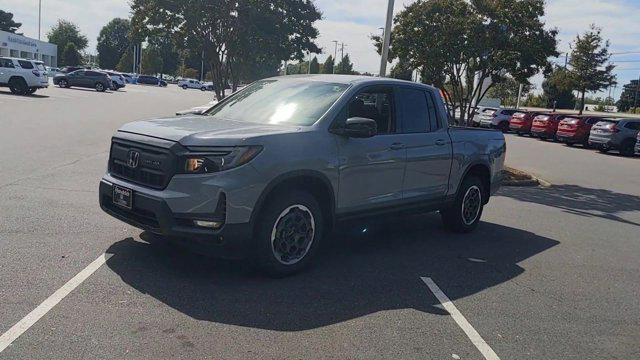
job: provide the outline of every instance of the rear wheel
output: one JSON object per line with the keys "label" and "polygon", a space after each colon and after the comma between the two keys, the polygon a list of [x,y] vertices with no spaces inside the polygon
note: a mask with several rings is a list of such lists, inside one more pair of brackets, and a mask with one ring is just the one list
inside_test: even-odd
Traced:
{"label": "rear wheel", "polygon": [[9,86],[11,93],[18,95],[23,95],[27,93],[28,89],[28,87],[24,79],[20,78],[12,78],[9,82]]}
{"label": "rear wheel", "polygon": [[34,87],[30,87],[27,91],[27,94],[30,95],[34,94],[37,90],[38,89]]}
{"label": "rear wheel", "polygon": [[632,139],[626,139],[622,144],[619,151],[621,155],[626,156],[633,156],[635,151],[635,141]]}
{"label": "rear wheel", "polygon": [[188,88],[187,85],[182,85],[182,89],[186,90]]}
{"label": "rear wheel", "polygon": [[459,192],[454,203],[451,207],[440,211],[441,217],[445,228],[451,231],[461,233],[465,233],[473,231],[477,226],[480,220],[483,211],[484,201],[483,197],[485,193],[481,180],[476,176],[468,176],[464,179]]}
{"label": "rear wheel", "polygon": [[70,87],[67,80],[63,79],[61,79],[60,81],[59,79],[58,86],[61,88],[68,88]]}
{"label": "rear wheel", "polygon": [[99,92],[104,92],[106,89],[105,85],[99,82],[95,84],[95,90]]}
{"label": "rear wheel", "polygon": [[572,142],[566,142],[565,144],[570,147],[573,147],[574,143]]}
{"label": "rear wheel", "polygon": [[323,234],[324,221],[320,206],[315,198],[307,192],[301,190],[278,194],[259,215],[255,238],[257,242],[255,258],[258,266],[269,275],[279,277],[293,274],[308,266],[317,253]]}
{"label": "rear wheel", "polygon": [[202,92],[206,91],[206,87],[201,87],[201,91],[204,91]]}
{"label": "rear wheel", "polygon": [[521,132],[517,132],[517,135],[519,136],[523,136],[525,135]]}
{"label": "rear wheel", "polygon": [[610,149],[604,146],[599,146],[598,149],[599,152],[603,153],[607,153],[609,150]]}

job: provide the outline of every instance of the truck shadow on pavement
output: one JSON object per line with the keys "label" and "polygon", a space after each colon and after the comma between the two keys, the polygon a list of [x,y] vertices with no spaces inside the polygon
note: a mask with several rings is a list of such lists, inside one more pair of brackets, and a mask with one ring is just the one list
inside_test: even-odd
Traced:
{"label": "truck shadow on pavement", "polygon": [[[254,328],[282,331],[301,331],[343,322],[381,311],[396,309],[413,309],[434,314],[447,315],[446,311],[434,306],[440,304],[419,277],[430,276],[453,301],[471,295],[513,279],[525,271],[517,264],[556,245],[557,241],[525,231],[490,223],[481,223],[476,232],[464,235],[451,234],[443,231],[437,214],[415,216],[410,219],[397,219],[356,224],[331,236],[317,262],[304,273],[282,279],[268,279],[238,262],[222,261],[194,254],[157,240],[152,243],[127,238],[112,245],[106,253],[114,254],[106,263],[126,284],[195,319]],[[143,233],[142,238],[154,238]]]}
{"label": "truck shadow on pavement", "polygon": [[573,214],[589,217],[596,217],[615,221],[636,226],[640,226],[640,222],[635,222],[624,218],[619,215],[622,213],[635,211],[640,213],[640,197],[628,194],[619,193],[605,189],[599,189],[587,188],[576,185],[554,185],[548,188],[528,187],[502,187],[498,195],[515,199],[521,201],[535,203],[558,208]]}

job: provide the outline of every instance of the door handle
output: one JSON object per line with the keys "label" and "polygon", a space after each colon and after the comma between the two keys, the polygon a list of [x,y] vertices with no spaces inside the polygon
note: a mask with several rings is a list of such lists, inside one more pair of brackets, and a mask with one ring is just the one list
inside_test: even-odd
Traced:
{"label": "door handle", "polygon": [[390,145],[390,149],[393,150],[399,150],[404,148],[404,144],[402,143],[394,143]]}
{"label": "door handle", "polygon": [[445,140],[441,139],[437,139],[435,142],[436,145],[441,146],[445,145],[446,144]]}

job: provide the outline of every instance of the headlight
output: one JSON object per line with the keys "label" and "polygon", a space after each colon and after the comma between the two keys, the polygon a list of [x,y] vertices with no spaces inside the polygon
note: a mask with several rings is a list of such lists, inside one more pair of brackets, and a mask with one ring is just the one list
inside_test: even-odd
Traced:
{"label": "headlight", "polygon": [[258,155],[262,151],[262,146],[241,146],[243,147],[225,148],[189,148],[194,152],[184,155],[180,164],[179,172],[185,174],[198,174],[218,172],[228,170],[246,164]]}

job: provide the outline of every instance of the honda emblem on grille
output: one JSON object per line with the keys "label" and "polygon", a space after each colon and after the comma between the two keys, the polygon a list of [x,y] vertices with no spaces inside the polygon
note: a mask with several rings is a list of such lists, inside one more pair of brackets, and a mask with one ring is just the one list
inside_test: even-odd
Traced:
{"label": "honda emblem on grille", "polygon": [[131,168],[135,168],[138,166],[139,160],[139,152],[132,150],[131,149],[128,153],[128,157],[127,166]]}

